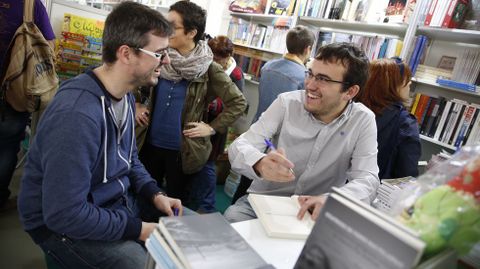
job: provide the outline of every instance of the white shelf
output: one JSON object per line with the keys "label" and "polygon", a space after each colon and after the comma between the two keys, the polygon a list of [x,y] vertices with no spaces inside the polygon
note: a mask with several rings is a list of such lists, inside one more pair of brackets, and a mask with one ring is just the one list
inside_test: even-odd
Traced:
{"label": "white shelf", "polygon": [[407,24],[387,23],[374,23],[351,21],[345,21],[328,19],[324,19],[308,17],[299,17],[298,24],[309,25],[318,28],[323,31],[338,32],[342,32],[361,35],[370,36],[400,37],[404,36],[407,28]]}
{"label": "white shelf", "polygon": [[232,16],[246,20],[251,21],[260,22],[266,24],[273,24],[274,19],[290,19],[294,17],[289,16],[283,16],[268,14],[269,15],[264,14],[244,13],[234,12],[230,12],[231,16]]}
{"label": "white shelf", "polygon": [[433,139],[427,136],[423,135],[420,134],[420,138],[425,141],[427,141],[431,143],[436,144],[448,149],[455,151],[456,149],[456,147],[450,145]]}
{"label": "white shelf", "polygon": [[256,85],[259,85],[259,82],[255,80],[251,79],[249,79],[245,78],[245,81]]}
{"label": "white shelf", "polygon": [[271,53],[276,54],[283,55],[283,52],[279,52],[264,48],[262,48],[254,46],[244,44],[236,43],[234,42],[233,44],[237,46],[239,46],[253,49],[262,51]]}
{"label": "white shelf", "polygon": [[454,88],[438,84],[438,83],[428,80],[420,79],[416,78],[412,78],[412,82],[413,81],[420,84],[427,85],[442,89],[442,90],[451,91],[471,96],[478,98],[480,98],[480,94],[477,92],[473,92],[465,90]]}
{"label": "white shelf", "polygon": [[434,39],[451,42],[466,43],[480,45],[480,31],[471,30],[463,29],[457,29],[443,28],[423,26],[419,26],[416,32],[418,36],[419,35],[424,35],[432,39]]}

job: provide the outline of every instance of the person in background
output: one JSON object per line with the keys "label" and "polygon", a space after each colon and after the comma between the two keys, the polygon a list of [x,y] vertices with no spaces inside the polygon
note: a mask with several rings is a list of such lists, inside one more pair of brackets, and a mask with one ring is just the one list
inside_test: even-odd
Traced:
{"label": "person in background", "polygon": [[[212,145],[212,149],[208,160],[204,167],[197,173],[192,176],[191,197],[191,205],[190,209],[194,209],[201,213],[208,213],[216,211],[215,206],[216,201],[215,197],[217,177],[216,176],[216,161],[219,155],[224,152],[227,133],[218,133],[210,137]],[[220,64],[225,72],[235,84],[240,91],[243,91],[244,82],[243,73],[236,63],[232,56],[233,54],[233,43],[225,36],[218,36],[209,40],[208,44],[213,53],[213,58],[216,63]],[[207,123],[212,122],[222,111],[224,106],[221,98],[218,97],[208,105],[207,119]]]}
{"label": "person in background", "polygon": [[[171,64],[162,66],[159,82],[152,92],[151,105],[143,112],[150,112],[150,118],[147,113],[138,115],[137,122],[142,119],[149,123],[145,143],[138,141],[143,145],[140,154],[141,161],[156,180],[161,185],[165,176],[167,194],[171,197],[180,198],[184,203],[189,201],[189,187],[191,176],[202,169],[209,158],[211,149],[210,135],[227,132],[227,128],[242,114],[246,107],[245,98],[219,64],[213,62],[213,54],[207,43],[203,40],[206,22],[206,11],[192,2],[186,1],[178,1],[170,7],[167,17],[174,28],[174,33],[170,39],[169,55],[171,59]],[[206,113],[208,104],[219,96],[225,106],[222,111],[212,122],[206,123],[207,117]]]}
{"label": "person in background", "polygon": [[[17,161],[17,154],[20,148],[20,142],[25,138],[25,129],[28,123],[30,116],[30,112],[18,112],[11,107],[1,95],[0,98],[0,194],[0,211],[16,207],[16,199],[8,200],[11,194],[9,187],[15,168]],[[9,64],[5,62],[6,54],[11,41],[17,29],[23,22],[23,17],[24,1],[12,0],[0,0],[0,76],[3,72],[2,70]],[[45,7],[40,0],[34,0],[34,22],[50,45],[53,47],[55,37]]]}
{"label": "person in background", "polygon": [[355,99],[362,103],[372,110],[376,116],[378,152],[379,179],[397,178],[409,176],[415,177],[418,176],[418,164],[421,154],[421,148],[418,125],[416,118],[405,109],[404,104],[409,98],[411,79],[411,72],[408,66],[400,58],[380,59],[371,62],[370,67],[370,76],[363,91]]}
{"label": "person in background", "polygon": [[[298,194],[301,208],[297,216],[302,219],[306,210],[313,209],[312,218],[317,217],[332,186],[339,187],[353,197],[368,204],[373,200],[380,182],[378,178],[376,130],[374,114],[365,105],[351,101],[364,86],[368,76],[368,60],[363,51],[350,43],[333,43],[320,48],[305,76],[305,90],[300,90],[282,93],[251,127],[228,147],[228,155],[233,170],[254,180],[247,192],[252,193],[287,196]],[[232,223],[257,217],[248,201],[248,194],[243,196],[225,211],[225,217]],[[266,153],[268,142],[271,138],[277,149],[272,148]]]}
{"label": "person in background", "polygon": [[145,268],[146,252],[139,241],[145,241],[158,224],[158,218],[162,213],[173,217],[175,210],[181,215],[183,210],[180,200],[166,197],[138,159],[134,133],[134,99],[131,91],[141,86],[157,84],[161,65],[170,63],[167,51],[172,28],[170,24],[160,13],[141,4],[128,1],[118,5],[107,17],[103,34],[103,64],[63,83],[40,121],[38,131],[27,156],[18,204],[20,219],[25,230],[47,255],[63,268]]}
{"label": "person in background", "polygon": [[[314,33],[304,26],[296,26],[287,32],[286,42],[287,52],[282,58],[270,60],[262,67],[259,86],[259,100],[256,114],[253,119],[252,123],[256,122],[264,111],[269,107],[279,94],[286,92],[304,89],[304,82],[306,69],[305,65],[310,56],[315,37]],[[251,180],[242,176],[236,192],[232,200],[232,205],[239,198],[245,194],[251,183]]]}

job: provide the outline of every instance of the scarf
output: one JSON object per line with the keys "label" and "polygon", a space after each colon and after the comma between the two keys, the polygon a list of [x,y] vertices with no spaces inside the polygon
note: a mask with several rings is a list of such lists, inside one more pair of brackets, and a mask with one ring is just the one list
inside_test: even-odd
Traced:
{"label": "scarf", "polygon": [[213,54],[206,41],[200,40],[195,47],[191,52],[184,56],[179,53],[176,49],[169,48],[168,52],[171,62],[169,65],[162,65],[160,73],[160,77],[169,80],[177,82],[183,79],[188,80],[192,80],[197,78],[203,75],[208,69],[213,60]]}

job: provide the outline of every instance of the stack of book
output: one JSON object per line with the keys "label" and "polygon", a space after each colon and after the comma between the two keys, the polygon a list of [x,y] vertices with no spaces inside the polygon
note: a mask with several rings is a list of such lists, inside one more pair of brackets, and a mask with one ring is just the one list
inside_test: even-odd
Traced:
{"label": "stack of book", "polygon": [[273,267],[265,262],[233,228],[224,218],[220,213],[214,213],[210,214],[182,216],[183,217],[162,217],[159,222],[159,226],[154,231],[147,240],[145,246],[158,267],[165,269],[196,269],[203,268],[207,269],[222,268],[260,268],[264,269]]}
{"label": "stack of book", "polygon": [[445,79],[451,79],[452,77],[452,70],[451,70],[440,68],[433,67],[420,64],[417,67],[416,73],[415,74],[415,78],[433,83],[435,83],[438,78],[441,77]]}
{"label": "stack of book", "polygon": [[381,184],[377,190],[377,196],[372,205],[379,210],[385,213],[390,213],[403,189],[417,184],[414,177],[404,177],[403,178],[387,179],[382,180]]}

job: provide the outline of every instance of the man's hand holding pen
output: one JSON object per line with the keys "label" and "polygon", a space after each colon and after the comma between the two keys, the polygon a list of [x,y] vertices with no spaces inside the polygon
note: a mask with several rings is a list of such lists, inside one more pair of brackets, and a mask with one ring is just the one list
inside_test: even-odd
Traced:
{"label": "man's hand holding pen", "polygon": [[258,175],[267,180],[281,182],[288,182],[294,180],[295,176],[293,172],[294,164],[286,158],[286,155],[283,149],[279,148],[277,151],[270,142],[271,141],[265,140],[265,142],[270,150],[267,155],[254,164],[253,168]]}

